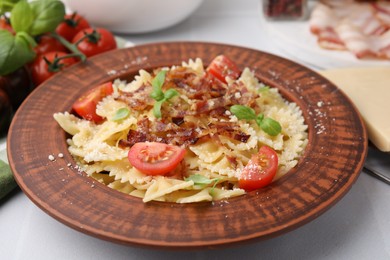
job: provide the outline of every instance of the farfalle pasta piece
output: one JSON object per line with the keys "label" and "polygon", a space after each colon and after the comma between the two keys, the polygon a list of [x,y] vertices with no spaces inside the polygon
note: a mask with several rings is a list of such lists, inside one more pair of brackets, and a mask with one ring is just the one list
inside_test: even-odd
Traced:
{"label": "farfalle pasta piece", "polygon": [[161,177],[163,176],[158,176],[153,180],[151,185],[146,191],[145,196],[143,199],[144,203],[153,200],[163,200],[162,197],[167,194],[169,194],[175,191],[185,189],[191,187],[194,183],[191,181],[185,181],[167,178]]}

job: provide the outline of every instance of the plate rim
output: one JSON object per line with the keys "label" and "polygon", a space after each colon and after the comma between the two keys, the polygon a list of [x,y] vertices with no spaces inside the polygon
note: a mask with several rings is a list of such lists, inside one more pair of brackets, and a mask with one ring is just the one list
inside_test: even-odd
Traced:
{"label": "plate rim", "polygon": [[[308,215],[304,215],[305,219],[297,219],[295,223],[290,222],[290,226],[274,228],[272,232],[262,236],[255,232],[249,235],[211,241],[205,241],[195,240],[191,242],[185,241],[165,242],[160,240],[124,238],[123,236],[117,236],[114,234],[109,234],[104,231],[90,227],[83,226],[71,219],[52,208],[41,198],[36,197],[33,191],[24,182],[22,175],[17,169],[20,164],[17,160],[15,152],[11,147],[15,148],[14,139],[16,126],[19,119],[26,110],[32,98],[29,97],[22,105],[15,115],[10,128],[10,134],[8,136],[8,151],[10,159],[10,165],[15,174],[15,179],[29,198],[43,210],[56,219],[72,228],[87,234],[103,239],[123,244],[163,248],[182,248],[191,249],[209,247],[213,248],[251,241],[260,239],[264,239],[276,236],[292,230],[301,226],[314,219],[327,210],[344,196],[349,190],[358,177],[363,166],[363,162],[367,154],[367,135],[363,121],[360,115],[351,101],[345,94],[339,91],[338,95],[342,95],[344,99],[348,100],[354,109],[362,130],[363,150],[361,157],[360,165],[354,172],[352,179],[349,180],[348,185],[339,190],[340,194],[336,194],[323,208]],[[338,88],[317,73],[294,62],[278,56],[257,50],[239,46],[219,43],[180,41],[178,42],[170,42],[150,43],[136,46],[131,48],[133,52],[145,48],[165,48],[174,46],[185,47],[199,45],[209,47],[237,50],[252,53],[261,53],[270,57],[293,64],[301,70],[310,71],[310,73],[315,73],[317,77],[331,85],[338,91]],[[32,92],[33,97],[37,96],[39,91],[45,88],[49,88],[50,84],[54,84],[62,75],[54,77]],[[128,199],[128,195],[120,193],[116,194],[110,192],[110,195],[123,198],[125,195],[127,200],[134,202],[136,198]],[[100,61],[112,54],[104,54],[91,60],[91,62]],[[184,206],[175,204],[170,206],[176,210]],[[152,202],[152,207],[160,207],[158,202]],[[100,190],[107,191],[108,187],[104,187],[96,186]],[[199,203],[195,208],[203,207],[206,203]],[[125,50],[119,50],[115,53],[123,53],[128,52]],[[243,197],[228,199],[233,202]],[[221,206],[223,202],[215,202],[216,205]],[[92,180],[88,180],[88,184],[94,185]],[[150,204],[143,207],[149,208]],[[107,78],[113,77],[105,75]],[[142,63],[143,66],[147,63]],[[282,182],[285,183],[286,179]],[[80,177],[85,178],[85,176]]]}

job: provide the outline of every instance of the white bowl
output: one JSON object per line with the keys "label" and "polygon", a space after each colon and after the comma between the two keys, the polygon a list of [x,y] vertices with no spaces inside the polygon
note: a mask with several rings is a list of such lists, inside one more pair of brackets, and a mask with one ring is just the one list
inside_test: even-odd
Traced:
{"label": "white bowl", "polygon": [[62,0],[70,11],[75,11],[86,18],[92,26],[103,27],[114,32],[123,33],[143,33],[150,32],[166,28],[174,25],[182,21],[188,17],[199,7],[203,0]]}

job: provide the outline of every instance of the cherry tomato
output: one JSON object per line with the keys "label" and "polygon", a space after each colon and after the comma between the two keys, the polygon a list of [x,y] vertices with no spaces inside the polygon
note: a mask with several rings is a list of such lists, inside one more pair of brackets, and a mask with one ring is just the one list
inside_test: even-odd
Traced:
{"label": "cherry tomato", "polygon": [[140,142],[133,145],[129,151],[128,156],[129,162],[137,169],[143,173],[149,175],[166,175],[177,167],[184,157],[186,150],[181,148],[177,146],[154,142]]}
{"label": "cherry tomato", "polygon": [[69,54],[62,52],[48,52],[37,57],[33,62],[30,67],[33,81],[36,87],[37,86],[52,76],[56,73],[73,64],[77,62],[77,59],[73,57],[62,57]]}
{"label": "cherry tomato", "polygon": [[12,109],[10,101],[8,96],[6,92],[2,89],[0,89],[0,136],[1,136],[7,133],[8,128],[11,121],[12,113]]}
{"label": "cherry tomato", "polygon": [[253,155],[248,163],[244,168],[241,174],[239,181],[239,187],[248,191],[258,189],[266,186],[270,184],[276,174],[278,166],[278,157],[275,151],[271,148],[267,146],[262,146],[258,153]]}
{"label": "cherry tomato", "polygon": [[101,122],[105,119],[96,114],[96,107],[99,102],[105,97],[113,93],[112,83],[108,82],[98,86],[90,90],[84,95],[79,98],[73,105],[72,108],[78,115],[87,120],[97,123]]}
{"label": "cherry tomato", "polygon": [[67,48],[63,45],[56,39],[52,37],[49,35],[41,35],[37,40],[38,45],[35,47],[34,48],[35,53],[36,51],[37,56],[45,53],[57,51],[58,52],[68,52]]}
{"label": "cherry tomato", "polygon": [[57,34],[58,34],[70,42],[71,42],[74,37],[78,32],[82,30],[90,27],[89,23],[85,18],[81,16],[76,13],[72,13],[74,14],[69,14],[65,15],[64,20],[64,21],[57,26],[56,30]]}
{"label": "cherry tomato", "polygon": [[15,33],[10,23],[9,18],[2,16],[0,19],[0,29],[4,29],[7,30],[13,34]]}
{"label": "cherry tomato", "polygon": [[116,49],[117,45],[114,37],[112,33],[105,29],[101,28],[88,28],[83,30],[76,34],[72,41],[73,44],[76,44],[78,49],[88,57],[111,50]]}
{"label": "cherry tomato", "polygon": [[33,89],[32,80],[27,66],[24,66],[9,74],[0,77],[0,90],[3,89],[8,96],[12,106],[13,110],[16,111],[20,105]]}
{"label": "cherry tomato", "polygon": [[240,75],[240,71],[236,64],[224,55],[220,55],[214,58],[214,59],[210,64],[207,69],[207,73],[208,72],[221,81],[225,83],[226,83],[226,79],[224,79],[228,76],[232,78],[233,79],[237,79]]}

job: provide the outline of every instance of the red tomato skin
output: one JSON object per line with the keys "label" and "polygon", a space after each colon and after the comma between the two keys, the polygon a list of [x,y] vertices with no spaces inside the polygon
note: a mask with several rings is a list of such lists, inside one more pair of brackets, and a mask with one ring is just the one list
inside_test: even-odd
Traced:
{"label": "red tomato skin", "polygon": [[105,97],[112,94],[113,92],[112,82],[107,82],[96,87],[90,90],[82,96],[74,103],[72,107],[73,111],[77,113],[81,117],[87,120],[97,123],[104,121],[104,118],[96,114],[96,107],[99,102]]}
{"label": "red tomato skin", "polygon": [[26,66],[24,66],[7,75],[0,76],[0,89],[4,90],[7,94],[10,100],[13,109],[15,112],[24,100],[30,93],[33,89],[32,77],[29,68]]}
{"label": "red tomato skin", "polygon": [[0,137],[1,137],[7,133],[11,121],[12,115],[12,108],[11,103],[7,94],[4,90],[0,88]]}
{"label": "red tomato skin", "polygon": [[[140,142],[142,143],[137,143],[131,147],[128,154],[128,158],[131,165],[143,173],[147,175],[153,175],[151,176],[160,175],[166,176],[177,167],[185,156],[186,150],[174,145],[169,145],[164,143],[150,142]],[[148,161],[153,158],[153,162]],[[166,154],[168,151],[168,155]]]}
{"label": "red tomato skin", "polygon": [[65,18],[63,22],[58,25],[56,29],[56,33],[58,34],[70,42],[71,42],[74,37],[78,32],[82,30],[90,27],[89,22],[83,17],[77,14],[68,14],[63,18]]}
{"label": "red tomato skin", "polygon": [[227,75],[228,76],[233,79],[237,79],[240,75],[240,71],[236,64],[234,62],[224,55],[220,55],[216,57],[215,57],[207,68],[206,71],[221,81],[227,84],[226,80]]}
{"label": "red tomato skin", "polygon": [[11,25],[7,19],[3,17],[1,17],[0,20],[0,29],[4,29],[12,33],[12,34],[16,34],[15,33]]}
{"label": "red tomato skin", "polygon": [[[88,28],[83,30],[76,34],[72,41],[73,44],[80,42],[77,44],[77,48],[88,57],[90,57],[107,51],[112,50],[117,48],[116,40],[112,33],[107,30],[103,28]],[[101,36],[97,43],[91,42],[88,38],[84,38],[80,43],[81,38],[85,37],[85,34],[91,34],[95,29]]]}
{"label": "red tomato skin", "polygon": [[37,55],[37,56],[50,52],[68,52],[67,48],[63,45],[56,39],[48,35],[44,35],[40,37],[38,41],[38,44],[35,48],[34,46],[34,50]]}
{"label": "red tomato skin", "polygon": [[[37,57],[33,62],[30,67],[33,82],[36,87],[54,75],[57,72],[53,72],[49,71],[49,67],[44,58],[45,56],[48,61],[52,62],[56,58],[54,57],[59,57],[67,55],[67,53],[61,52],[48,52]],[[77,59],[73,57],[68,57],[70,58],[65,58],[60,60],[58,63],[63,65],[64,66],[60,69],[62,70],[65,68],[70,66],[77,62]]]}
{"label": "red tomato skin", "polygon": [[258,153],[252,156],[251,160],[248,163],[244,168],[241,174],[239,181],[239,187],[246,190],[246,191],[250,191],[265,187],[271,183],[276,174],[278,167],[278,157],[275,151],[271,148],[267,146],[262,146]]}

